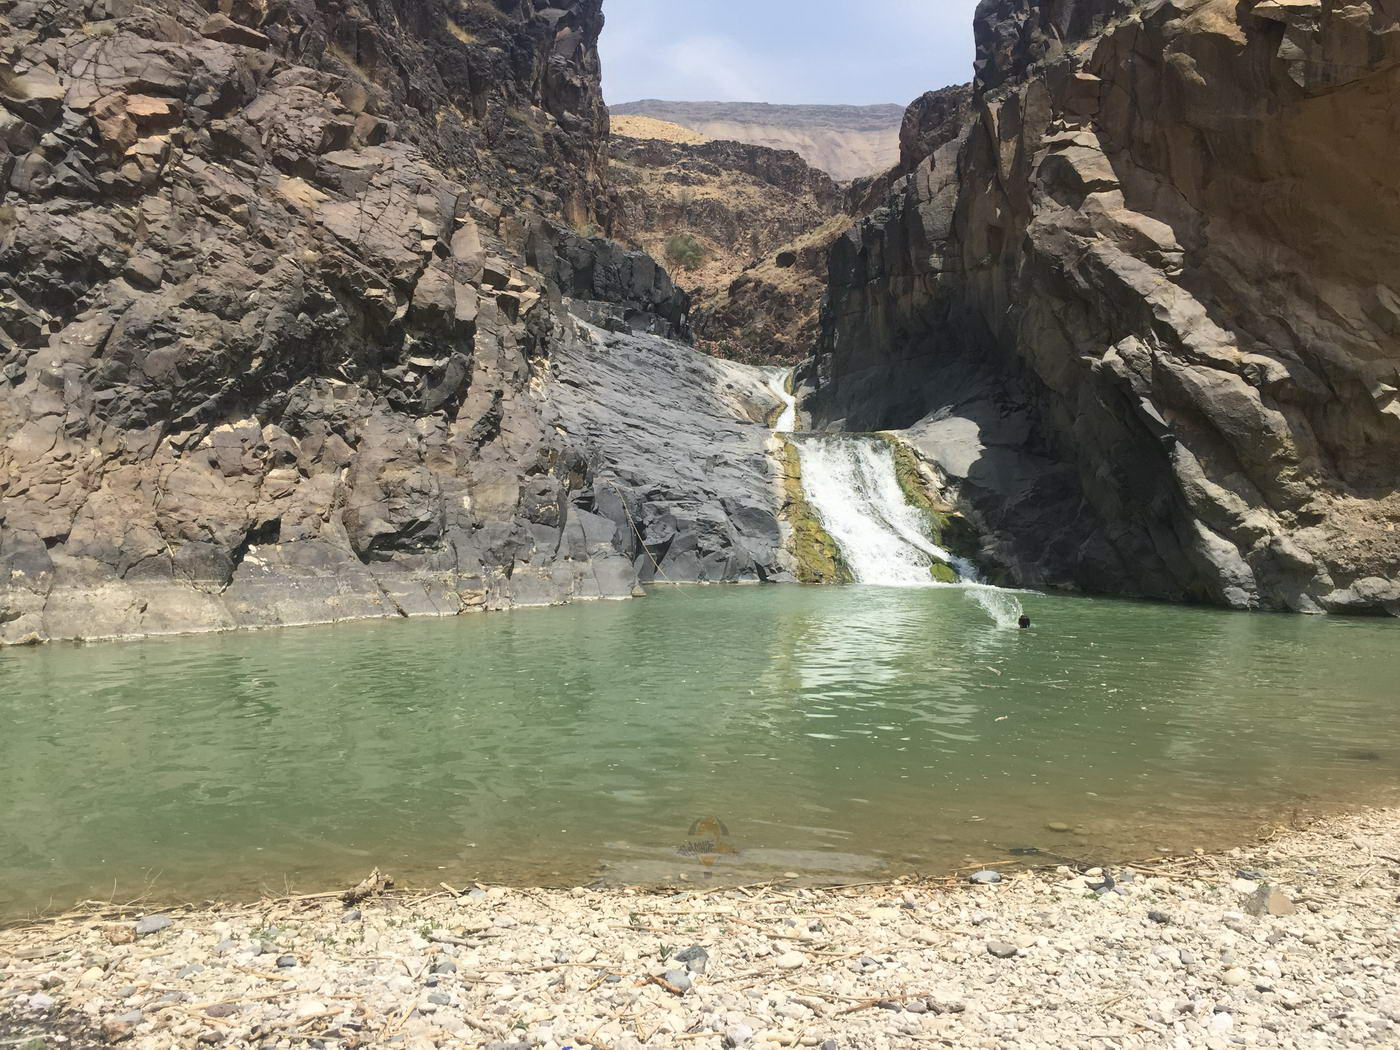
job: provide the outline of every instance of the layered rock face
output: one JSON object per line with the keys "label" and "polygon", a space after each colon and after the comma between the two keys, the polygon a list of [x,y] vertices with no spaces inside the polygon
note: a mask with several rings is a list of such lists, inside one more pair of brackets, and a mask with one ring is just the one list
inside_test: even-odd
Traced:
{"label": "layered rock face", "polygon": [[989,533],[987,554],[1023,581],[1298,611],[1400,611],[1400,399],[1400,170],[1390,153],[1400,131],[1400,15],[1383,5],[1169,0],[1149,5],[985,0],[977,13],[978,64],[972,123],[895,186],[883,207],[833,250],[829,309],[809,407],[827,426],[902,427],[941,466]]}
{"label": "layered rock face", "polygon": [[737,359],[794,362],[812,353],[825,274],[825,247],[809,244],[810,236],[841,213],[842,195],[834,182],[795,153],[729,141],[690,143],[614,136],[611,146],[609,234],[663,259],[673,238],[692,237],[702,255],[678,275],[692,295],[692,325],[703,348]]}
{"label": "layered rock face", "polygon": [[900,126],[903,112],[899,105],[779,105],[757,102],[692,102],[649,99],[610,107],[616,116],[643,116],[680,125],[713,140],[730,140],[799,154],[804,160],[840,182],[870,176],[888,169],[898,158]]}
{"label": "layered rock face", "polygon": [[[705,555],[673,559],[672,578],[747,579],[778,575],[777,528],[759,485],[736,492],[720,478],[696,479],[663,453],[622,477],[585,426],[589,400],[614,396],[608,383],[574,375],[565,411],[551,362],[606,352],[606,340],[684,334],[689,302],[652,258],[566,229],[593,221],[602,192],[606,115],[598,90],[599,1],[370,0],[350,7],[329,0],[73,1],[41,5],[0,1],[5,52],[0,74],[0,173],[7,185],[0,222],[0,643],[438,612],[633,593],[641,569],[684,547]],[[742,456],[750,437],[734,419],[735,377],[701,373],[687,406],[722,456],[731,437]],[[699,355],[667,342],[673,366]]]}

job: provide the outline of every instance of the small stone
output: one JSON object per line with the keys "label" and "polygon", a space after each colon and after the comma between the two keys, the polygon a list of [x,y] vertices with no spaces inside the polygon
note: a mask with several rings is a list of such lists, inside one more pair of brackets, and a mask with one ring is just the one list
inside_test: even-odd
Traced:
{"label": "small stone", "polygon": [[684,970],[674,969],[666,971],[664,978],[668,983],[683,992],[689,991],[692,986],[692,982],[689,974]]}
{"label": "small stone", "polygon": [[1235,967],[1228,970],[1222,975],[1222,982],[1228,986],[1236,987],[1246,984],[1250,978],[1248,973],[1244,968]]}
{"label": "small stone", "polygon": [[180,969],[177,973],[177,978],[184,979],[194,976],[204,971],[205,967],[202,964],[192,963]]}
{"label": "small stone", "polygon": [[1288,916],[1296,914],[1297,908],[1288,896],[1280,891],[1266,884],[1259,887],[1245,905],[1247,913],[1256,917],[1270,916],[1279,917]]}
{"label": "small stone", "polygon": [[130,1038],[135,1027],[142,1022],[142,1014],[138,1011],[133,1011],[119,1016],[105,1019],[101,1025],[103,1035],[108,1042],[118,1042]]}
{"label": "small stone", "polygon": [[479,899],[487,896],[487,892],[479,887],[475,887],[466,894],[467,897],[475,899]]}
{"label": "small stone", "polygon": [[206,1015],[213,1018],[225,1018],[230,1017],[238,1013],[238,1008],[237,1004],[231,1003],[215,1003],[204,1010]]}
{"label": "small stone", "polygon": [[135,935],[140,936],[147,936],[161,931],[171,926],[173,921],[169,915],[158,914],[144,917],[138,921],[135,927]]}
{"label": "small stone", "polygon": [[801,968],[806,962],[805,956],[798,952],[794,951],[789,951],[779,956],[775,961],[778,968],[788,970],[793,970]]}
{"label": "small stone", "polygon": [[51,996],[41,993],[36,993],[30,997],[29,1002],[32,1009],[45,1011],[53,1008],[57,1001]]}
{"label": "small stone", "polygon": [[985,911],[980,910],[972,912],[971,921],[974,926],[981,926],[992,920],[994,917],[992,913]]}
{"label": "small stone", "polygon": [[299,1020],[326,1013],[328,1008],[324,1002],[312,999],[307,999],[299,1002],[294,1009],[294,1014]]}
{"label": "small stone", "polygon": [[430,972],[438,975],[456,973],[458,969],[457,965],[452,961],[448,959],[440,959],[432,965]]}
{"label": "small stone", "polygon": [[1050,822],[1046,824],[1047,830],[1057,833],[1069,833],[1073,830],[1070,824],[1060,822]]}
{"label": "small stone", "polygon": [[701,946],[692,946],[675,954],[673,958],[676,962],[683,963],[688,971],[693,974],[704,974],[707,970],[709,959],[708,952]]}
{"label": "small stone", "polygon": [[136,938],[136,930],[133,926],[126,924],[114,924],[106,928],[105,935],[109,943],[113,945],[133,944]]}
{"label": "small stone", "polygon": [[977,885],[990,885],[998,883],[1002,881],[1002,875],[998,872],[986,869],[975,872],[968,877],[968,882]]}
{"label": "small stone", "polygon": [[1166,913],[1159,910],[1152,910],[1147,913],[1148,920],[1160,925],[1165,925],[1170,924],[1172,920]]}
{"label": "small stone", "polygon": [[736,1024],[724,1032],[723,1041],[726,1047],[736,1047],[752,1041],[754,1032],[747,1024]]}
{"label": "small stone", "polygon": [[1016,946],[1007,942],[998,940],[987,941],[987,949],[990,954],[998,958],[1007,959],[1016,956],[1018,950]]}
{"label": "small stone", "polygon": [[295,968],[298,964],[297,959],[291,955],[283,955],[278,958],[276,964],[278,968],[288,969]]}
{"label": "small stone", "polygon": [[235,950],[237,946],[236,942],[229,938],[225,938],[216,944],[213,949],[214,954],[219,955],[225,955]]}
{"label": "small stone", "polygon": [[428,1002],[441,1006],[450,1005],[451,1001],[450,996],[443,992],[434,992],[427,995]]}
{"label": "small stone", "polygon": [[340,922],[345,923],[360,921],[362,917],[362,911],[358,908],[351,908],[342,914]]}

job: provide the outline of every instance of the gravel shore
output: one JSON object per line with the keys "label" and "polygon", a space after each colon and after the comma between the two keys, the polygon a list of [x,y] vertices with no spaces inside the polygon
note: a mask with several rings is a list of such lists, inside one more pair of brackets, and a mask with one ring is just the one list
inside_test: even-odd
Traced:
{"label": "gravel shore", "polygon": [[773,1047],[1170,1048],[1400,1046],[1400,809],[1323,821],[1252,848],[1103,871],[1059,869],[968,875],[834,890],[774,886],[672,892],[472,888],[427,894],[383,894],[350,906],[331,895],[151,913],[96,909],[0,932],[0,1046],[80,1048],[118,1042],[135,1050],[175,1047],[483,1047],[491,1050]]}

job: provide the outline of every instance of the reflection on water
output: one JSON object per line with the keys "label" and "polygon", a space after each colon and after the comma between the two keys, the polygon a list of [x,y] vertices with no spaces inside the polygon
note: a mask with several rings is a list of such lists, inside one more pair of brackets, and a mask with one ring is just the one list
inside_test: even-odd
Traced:
{"label": "reflection on water", "polygon": [[[1387,796],[1400,777],[1400,727],[1394,714],[1398,626],[1390,622],[1229,614],[1210,610],[1022,595],[1035,630],[1000,630],[958,589],[768,587],[668,590],[636,602],[459,618],[0,652],[0,913],[67,905],[80,896],[136,896],[150,881],[164,898],[336,886],[377,865],[408,881],[729,880],[792,872],[842,880],[1006,858],[1034,848],[1089,861],[1218,843],[1293,812]],[[724,825],[726,849],[696,854],[691,829],[707,818]],[[1077,829],[1066,835],[1045,830],[1050,821]]]}

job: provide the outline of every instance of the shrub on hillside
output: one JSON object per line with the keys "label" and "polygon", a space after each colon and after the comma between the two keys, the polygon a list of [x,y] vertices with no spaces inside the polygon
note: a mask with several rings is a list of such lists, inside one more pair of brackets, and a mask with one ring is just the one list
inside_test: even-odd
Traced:
{"label": "shrub on hillside", "polygon": [[704,263],[707,253],[705,246],[691,234],[677,234],[668,240],[666,246],[666,257],[669,262],[684,269],[695,269]]}

